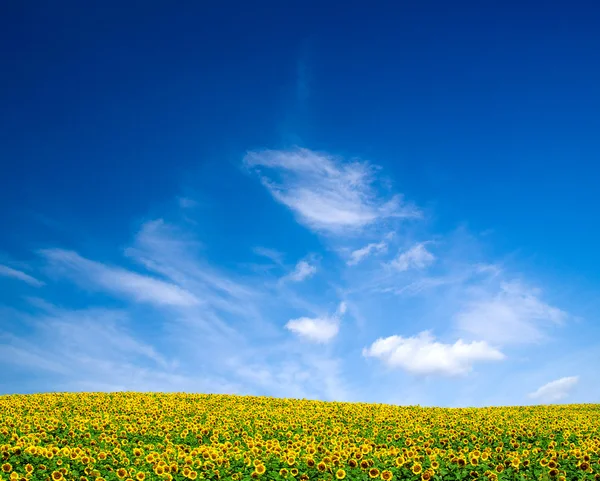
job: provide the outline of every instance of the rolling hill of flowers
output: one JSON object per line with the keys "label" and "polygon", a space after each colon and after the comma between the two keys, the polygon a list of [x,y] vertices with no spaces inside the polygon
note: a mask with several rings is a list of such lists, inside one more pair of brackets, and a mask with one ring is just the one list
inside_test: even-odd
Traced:
{"label": "rolling hill of flowers", "polygon": [[329,402],[225,395],[141,393],[55,393],[45,394],[0,396],[0,480],[30,480],[51,481],[74,480],[246,480],[393,480],[596,480],[600,479],[600,405],[565,405],[454,409]]}

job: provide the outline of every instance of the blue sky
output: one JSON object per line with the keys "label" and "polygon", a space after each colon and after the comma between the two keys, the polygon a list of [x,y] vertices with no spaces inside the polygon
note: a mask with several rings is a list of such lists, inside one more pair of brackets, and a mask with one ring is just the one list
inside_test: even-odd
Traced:
{"label": "blue sky", "polygon": [[332,400],[451,406],[600,402],[600,286],[597,183],[600,176],[600,62],[599,9],[590,2],[539,3],[423,2],[408,5],[266,2],[205,6],[200,2],[91,5],[66,1],[56,5],[6,4],[0,13],[1,106],[0,133],[0,394],[58,391],[179,391],[248,394]]}

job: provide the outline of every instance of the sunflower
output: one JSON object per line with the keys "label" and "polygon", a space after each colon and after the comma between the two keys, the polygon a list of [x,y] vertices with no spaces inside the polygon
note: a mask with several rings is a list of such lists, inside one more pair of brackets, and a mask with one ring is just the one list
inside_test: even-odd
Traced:
{"label": "sunflower", "polygon": [[261,475],[265,473],[266,472],[266,468],[263,464],[259,464],[259,465],[255,467],[255,472],[259,475]]}
{"label": "sunflower", "polygon": [[495,469],[497,473],[502,473],[504,470],[505,469],[503,464],[498,464]]}
{"label": "sunflower", "polygon": [[327,467],[325,463],[321,462],[317,464],[317,467],[318,471],[322,472],[326,471]]}
{"label": "sunflower", "polygon": [[367,469],[369,468],[369,464],[368,460],[364,459],[362,461],[361,459],[360,465],[361,469]]}
{"label": "sunflower", "polygon": [[358,466],[358,462],[354,459],[352,459],[352,458],[348,460],[348,466],[352,468],[356,468]]}
{"label": "sunflower", "polygon": [[140,471],[136,475],[136,479],[139,481],[143,481],[145,478],[145,473]]}
{"label": "sunflower", "polygon": [[426,470],[421,475],[421,480],[424,481],[428,481],[431,479],[432,475],[430,471]]}
{"label": "sunflower", "polygon": [[293,468],[290,470],[290,474],[295,477],[296,476],[297,476],[299,472],[297,468]]}
{"label": "sunflower", "polygon": [[411,470],[413,474],[417,475],[421,473],[422,471],[422,465],[418,463],[416,463],[412,466]]}
{"label": "sunflower", "polygon": [[380,472],[379,471],[377,468],[371,468],[368,473],[370,478],[375,478],[379,477]]}
{"label": "sunflower", "polygon": [[190,470],[189,476],[188,474],[189,479],[194,480],[197,478],[197,474],[198,474],[196,471],[192,470],[191,472]]}
{"label": "sunflower", "polygon": [[280,476],[284,477],[284,478],[289,474],[287,469],[285,468],[281,468],[279,472]]}
{"label": "sunflower", "polygon": [[26,472],[29,474],[33,472],[34,468],[31,464],[27,464],[25,467]]}
{"label": "sunflower", "polygon": [[57,481],[59,481],[63,479],[63,475],[62,472],[58,471],[53,471],[51,475],[52,480]]}
{"label": "sunflower", "polygon": [[4,463],[2,466],[2,471],[5,473],[10,473],[8,472],[12,471],[12,465],[9,463]]}
{"label": "sunflower", "polygon": [[383,470],[381,473],[381,479],[385,481],[388,481],[392,479],[393,478],[393,474],[391,471],[387,470]]}
{"label": "sunflower", "polygon": [[312,458],[307,458],[306,461],[307,466],[310,468],[314,468],[316,464],[315,460]]}
{"label": "sunflower", "polygon": [[558,476],[559,473],[557,469],[551,469],[548,473],[550,477],[554,477]]}
{"label": "sunflower", "polygon": [[346,473],[344,469],[338,469],[335,475],[337,479],[341,480],[345,478],[346,477]]}
{"label": "sunflower", "polygon": [[579,469],[583,471],[585,471],[589,470],[590,466],[590,464],[588,462],[584,461],[579,464]]}

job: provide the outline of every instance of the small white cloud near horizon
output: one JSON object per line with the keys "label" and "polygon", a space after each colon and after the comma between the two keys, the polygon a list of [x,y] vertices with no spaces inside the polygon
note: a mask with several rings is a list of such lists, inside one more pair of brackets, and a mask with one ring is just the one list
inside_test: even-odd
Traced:
{"label": "small white cloud near horizon", "polygon": [[435,261],[436,257],[425,248],[425,243],[419,243],[406,251],[401,253],[395,259],[391,261],[390,265],[397,270],[402,272],[411,269],[424,269]]}
{"label": "small white cloud near horizon", "polygon": [[132,298],[136,301],[154,304],[188,307],[194,305],[199,304],[199,300],[192,294],[186,290],[174,284],[149,276],[136,273],[122,268],[110,266],[84,258],[75,252],[61,249],[45,249],[38,251],[49,263],[54,269],[55,273],[65,275],[81,285],[88,286],[93,286],[101,290],[112,292],[127,297]]}
{"label": "small white cloud near horizon", "polygon": [[370,255],[376,253],[381,253],[386,252],[388,247],[386,241],[382,241],[378,243],[370,243],[364,247],[353,251],[350,255],[350,259],[346,262],[348,266],[352,266],[356,265]]}
{"label": "small white cloud near horizon", "polygon": [[456,376],[468,374],[476,362],[499,361],[505,359],[504,354],[483,341],[466,343],[460,339],[453,344],[446,344],[436,341],[429,331],[424,331],[413,337],[404,337],[396,335],[378,339],[369,347],[363,349],[363,357],[375,357],[390,368],[399,368],[409,373],[417,375],[429,375]]}
{"label": "small white cloud near horizon", "polygon": [[317,268],[313,265],[308,263],[307,261],[301,260],[296,265],[294,270],[282,279],[293,282],[301,282],[313,276],[317,272]]}
{"label": "small white cloud near horizon", "polygon": [[[403,204],[401,195],[394,195],[388,201],[381,198],[374,187],[376,167],[364,162],[344,162],[333,156],[303,148],[297,148],[292,150],[265,150],[248,152],[244,158],[244,165],[258,174],[262,183],[276,200],[289,208],[296,214],[299,221],[314,230],[337,233],[360,229],[381,219],[388,218],[413,218],[422,216],[420,211],[413,206]],[[271,175],[265,174],[266,169]]]}
{"label": "small white cloud near horizon", "polygon": [[345,302],[341,302],[336,312],[333,316],[328,316],[313,318],[302,317],[288,321],[285,326],[288,330],[300,337],[311,342],[324,344],[329,342],[336,337],[339,331],[340,318],[345,314],[347,307]]}
{"label": "small white cloud near horizon", "polygon": [[458,329],[479,339],[493,342],[501,345],[535,343],[546,339],[545,327],[561,324],[568,317],[567,313],[540,300],[540,291],[528,288],[518,282],[502,282],[500,286],[500,291],[493,295],[485,294],[478,300],[468,303],[466,307],[455,316]]}
{"label": "small white cloud near horizon", "polygon": [[45,283],[21,271],[12,268],[5,265],[0,265],[0,276],[13,278],[25,282],[31,286],[40,287],[45,285]]}
{"label": "small white cloud near horizon", "polygon": [[532,399],[536,399],[543,403],[550,403],[562,400],[568,396],[579,381],[579,376],[571,376],[569,377],[564,377],[554,381],[549,382],[528,395]]}

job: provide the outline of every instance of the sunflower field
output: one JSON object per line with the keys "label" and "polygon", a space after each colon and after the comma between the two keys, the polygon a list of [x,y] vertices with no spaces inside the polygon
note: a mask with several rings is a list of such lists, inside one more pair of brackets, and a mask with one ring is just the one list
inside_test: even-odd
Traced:
{"label": "sunflower field", "polygon": [[137,393],[55,393],[48,394],[0,396],[0,479],[13,481],[196,480],[386,480],[591,480],[600,480],[600,405],[567,405],[452,409],[330,402],[224,395]]}

